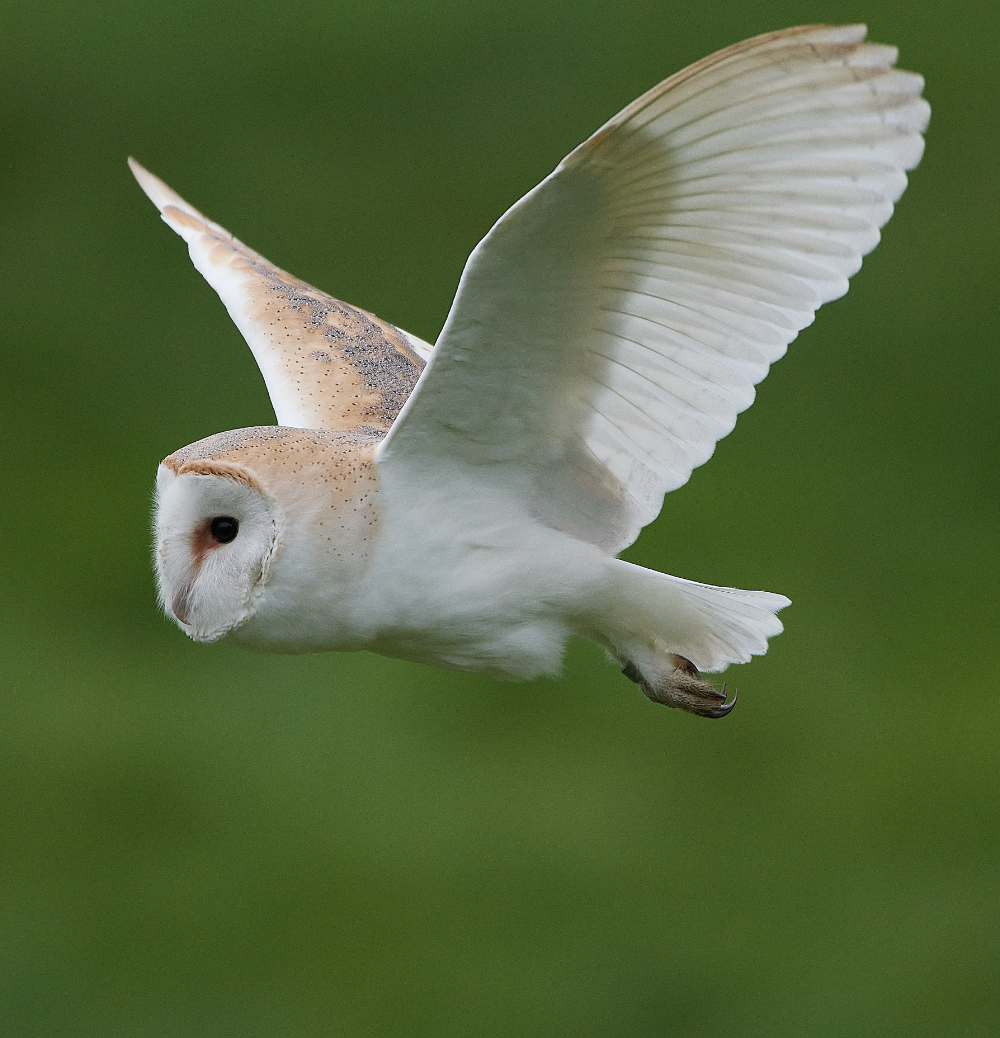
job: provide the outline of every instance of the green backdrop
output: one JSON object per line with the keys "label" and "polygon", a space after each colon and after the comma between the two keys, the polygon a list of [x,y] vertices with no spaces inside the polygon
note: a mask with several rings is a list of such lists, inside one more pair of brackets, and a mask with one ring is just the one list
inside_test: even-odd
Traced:
{"label": "green backdrop", "polygon": [[[7,2],[0,48],[0,262],[2,266],[0,664],[0,1033],[9,1036],[457,1038],[992,1037],[1000,1033],[997,630],[997,73],[998,5],[986,2],[500,2],[21,2]],[[431,341],[442,324],[466,256],[497,216],[598,125],[656,81],[711,51],[762,31],[808,22],[868,20],[873,38],[901,45],[901,65],[924,73],[934,111],[925,160],[847,298],[827,306],[763,385],[756,405],[628,553],[629,559],[698,580],[786,592],[794,602],[768,655],[726,675],[742,692],[734,716],[717,724],[652,706],[588,644],[571,646],[563,679],[516,686],[362,655],[263,658],[190,643],[158,614],[149,562],[149,502],[156,463],[174,448],[219,430],[274,421],[261,379],[229,317],[126,171],[129,152],[276,264]]]}

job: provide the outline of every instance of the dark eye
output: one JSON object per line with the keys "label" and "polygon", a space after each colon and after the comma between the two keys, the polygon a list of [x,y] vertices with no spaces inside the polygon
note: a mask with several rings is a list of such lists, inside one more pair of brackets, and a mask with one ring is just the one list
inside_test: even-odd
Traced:
{"label": "dark eye", "polygon": [[213,538],[218,542],[224,544],[233,541],[238,534],[239,524],[235,518],[227,516],[221,516],[213,519],[210,524],[210,532]]}

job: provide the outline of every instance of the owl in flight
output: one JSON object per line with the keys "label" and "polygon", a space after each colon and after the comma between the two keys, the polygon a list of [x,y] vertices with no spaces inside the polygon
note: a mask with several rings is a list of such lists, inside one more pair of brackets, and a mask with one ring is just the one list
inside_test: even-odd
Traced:
{"label": "owl in flight", "polygon": [[222,432],[174,452],[158,467],[154,555],[163,608],[192,639],[278,652],[365,650],[436,666],[524,679],[557,672],[570,634],[601,645],[651,700],[708,717],[724,717],[734,703],[699,676],[765,652],[787,599],[783,595],[706,585],[641,568],[616,558],[658,514],[665,493],[683,485],[754,399],[754,388],[823,302],[843,296],[921,157],[928,112],[920,76],[894,69],[895,48],[864,42],[865,26],[808,26],[767,34],[720,51],[662,82],[610,120],[501,217],[471,254],[443,329],[434,347],[370,314],[337,300],[277,268],[196,210],[133,160],[132,171],[244,334],[264,377],[279,425]]}

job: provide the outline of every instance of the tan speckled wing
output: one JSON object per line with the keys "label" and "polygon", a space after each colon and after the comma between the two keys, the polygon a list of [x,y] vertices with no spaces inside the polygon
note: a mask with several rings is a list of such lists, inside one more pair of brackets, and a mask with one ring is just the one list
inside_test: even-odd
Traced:
{"label": "tan speckled wing", "polygon": [[193,263],[219,295],[251,349],[264,378],[279,426],[347,431],[363,427],[380,432],[387,431],[413,389],[432,348],[424,342],[366,312],[335,299],[283,271],[198,212],[156,177],[132,159],[128,162],[141,187],[159,209],[165,222],[187,242]]}

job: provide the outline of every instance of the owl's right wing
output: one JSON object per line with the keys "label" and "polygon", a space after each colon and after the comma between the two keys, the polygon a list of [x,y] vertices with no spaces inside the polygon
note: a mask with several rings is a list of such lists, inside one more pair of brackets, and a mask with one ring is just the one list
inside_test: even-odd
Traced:
{"label": "owl's right wing", "polygon": [[482,488],[470,500],[499,493],[543,522],[613,553],[628,545],[660,509],[664,493],[684,484],[754,399],[754,387],[823,303],[843,295],[906,185],[905,172],[919,162],[929,113],[919,76],[894,69],[896,49],[864,42],[865,26],[810,26],[769,34],[720,51],[665,81],[631,104],[561,162],[555,171],[509,210],[474,250],[464,270],[454,304],[424,374],[376,455],[380,470],[418,490],[464,483]]}
{"label": "owl's right wing", "polygon": [[205,216],[131,158],[129,165],[143,190],[160,211],[164,221],[187,242],[193,263],[218,294],[250,347],[262,373],[280,426],[347,431],[361,427],[381,431],[388,430],[415,384],[432,347],[367,312],[340,301],[281,270]]}

